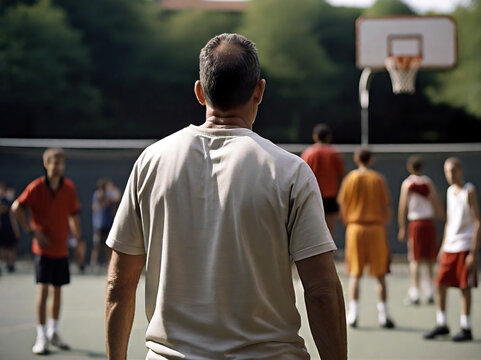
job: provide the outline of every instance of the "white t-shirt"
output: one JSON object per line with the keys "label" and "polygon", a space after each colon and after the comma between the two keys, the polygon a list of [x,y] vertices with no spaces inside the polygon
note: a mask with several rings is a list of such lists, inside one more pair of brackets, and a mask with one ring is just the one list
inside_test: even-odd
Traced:
{"label": "white t-shirt", "polygon": [[[413,191],[408,191],[408,203],[407,201],[408,208],[407,218],[411,221],[415,220],[434,219],[434,208],[432,203],[429,197],[425,196]],[[408,186],[413,183],[419,185],[427,185],[431,184],[431,179],[425,175],[419,176],[412,174],[404,181]]]}
{"label": "white t-shirt", "polygon": [[147,359],[309,359],[303,340],[298,334],[301,320],[296,308],[291,273],[291,260],[296,261],[336,249],[324,220],[322,202],[317,182],[310,168],[302,159],[285,151],[248,129],[206,129],[192,125],[148,147],[138,159],[131,174],[107,242],[115,250],[132,255],[146,253],[146,313],[149,323],[146,335]]}
{"label": "white t-shirt", "polygon": [[461,190],[455,194],[456,188],[453,184],[447,190],[447,224],[445,234],[445,238],[443,247],[443,251],[450,253],[455,253],[469,251],[472,247],[475,225],[469,204],[468,192],[474,186],[470,183],[466,182]]}

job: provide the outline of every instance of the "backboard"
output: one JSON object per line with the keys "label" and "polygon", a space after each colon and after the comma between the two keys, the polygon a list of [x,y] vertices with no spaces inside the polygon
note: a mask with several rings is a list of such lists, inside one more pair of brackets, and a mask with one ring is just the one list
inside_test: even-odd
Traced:
{"label": "backboard", "polygon": [[359,17],[356,22],[356,65],[360,68],[370,68],[374,70],[384,69],[387,57],[415,57],[420,58],[419,69],[442,69],[454,67],[457,61],[457,46],[456,23],[450,16],[409,16],[368,17]]}

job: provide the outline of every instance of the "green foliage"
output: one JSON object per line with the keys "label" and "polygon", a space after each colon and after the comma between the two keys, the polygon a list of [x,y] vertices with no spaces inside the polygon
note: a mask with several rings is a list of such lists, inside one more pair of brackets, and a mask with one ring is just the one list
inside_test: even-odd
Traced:
{"label": "green foliage", "polygon": [[458,66],[454,69],[444,73],[440,73],[437,77],[438,81],[438,85],[429,87],[426,92],[431,99],[437,103],[446,103],[464,108],[470,113],[481,119],[481,28],[480,24],[481,14],[481,1],[475,0],[470,7],[466,8],[459,7],[453,15],[457,22],[459,51],[458,58]]}
{"label": "green foliage", "polygon": [[314,31],[316,23],[322,15],[323,2],[316,0],[300,0],[295,2],[288,0],[253,0],[245,15],[243,25],[240,31],[255,42],[259,51],[261,64],[269,78],[275,81],[281,95],[287,99],[304,107],[310,107],[321,102],[327,102],[335,96],[338,89],[323,86],[327,83],[333,83],[338,73],[338,69],[324,49],[319,43]]}
{"label": "green foliage", "polygon": [[183,85],[187,82],[193,83],[198,77],[198,72],[199,54],[202,47],[214,36],[218,34],[234,32],[239,22],[240,14],[236,13],[221,12],[197,10],[185,10],[185,11],[169,14],[162,17],[162,32],[166,38],[165,49],[168,54],[169,69],[175,70],[169,73],[168,79],[174,83]]}
{"label": "green foliage", "polygon": [[371,16],[376,17],[374,16],[397,15],[413,15],[414,11],[407,5],[400,0],[377,0],[372,6],[368,8],[363,12],[363,16]]}
{"label": "green foliage", "polygon": [[87,120],[92,118],[96,115],[100,98],[97,90],[88,82],[89,54],[81,42],[80,34],[69,27],[67,23],[65,13],[57,7],[52,7],[49,0],[42,0],[32,6],[21,4],[9,7],[0,19],[0,111],[8,119],[15,121],[12,125],[14,133],[24,127],[32,131],[33,124],[32,120],[37,119],[36,123],[45,125],[49,124],[55,129],[70,127],[72,123],[77,124],[80,119]]}

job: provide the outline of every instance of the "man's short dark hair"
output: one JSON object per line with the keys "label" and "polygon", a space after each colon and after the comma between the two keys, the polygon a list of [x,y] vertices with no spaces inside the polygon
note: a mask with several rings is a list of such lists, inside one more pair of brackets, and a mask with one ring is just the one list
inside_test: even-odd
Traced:
{"label": "man's short dark hair", "polygon": [[368,164],[372,157],[372,153],[370,149],[366,147],[361,147],[356,150],[355,155],[358,159],[363,165],[367,165]]}
{"label": "man's short dark hair", "polygon": [[205,98],[209,105],[213,106],[222,110],[230,109],[246,103],[252,95],[255,87],[260,78],[260,67],[256,48],[254,43],[241,35],[224,33],[216,36],[209,41],[200,52],[199,60],[200,80]]}
{"label": "man's short dark hair", "polygon": [[328,139],[328,137],[332,135],[332,132],[330,128],[327,124],[317,124],[313,129],[313,134],[317,135],[319,141],[324,142]]}
{"label": "man's short dark hair", "polygon": [[420,172],[421,171],[423,166],[421,157],[417,155],[413,155],[409,157],[407,161],[407,166],[408,170],[411,169],[416,172]]}

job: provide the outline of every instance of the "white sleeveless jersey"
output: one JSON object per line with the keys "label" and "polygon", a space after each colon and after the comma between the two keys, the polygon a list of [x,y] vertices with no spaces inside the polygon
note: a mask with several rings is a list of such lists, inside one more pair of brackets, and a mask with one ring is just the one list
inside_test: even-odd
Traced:
{"label": "white sleeveless jersey", "polygon": [[447,212],[448,220],[445,234],[445,238],[443,247],[443,251],[450,253],[455,253],[469,251],[472,247],[475,225],[469,205],[468,195],[468,191],[473,188],[472,184],[467,182],[460,191],[456,194],[454,185],[450,186],[447,191]]}
{"label": "white sleeveless jersey", "polygon": [[[431,202],[428,197],[424,196],[412,191],[409,191],[408,196],[407,208],[408,208],[407,218],[411,221],[416,220],[430,219],[434,218],[434,208]],[[431,183],[430,178],[424,175],[420,176],[415,175],[411,175],[404,181],[410,184],[412,183],[419,184],[427,184]]]}

